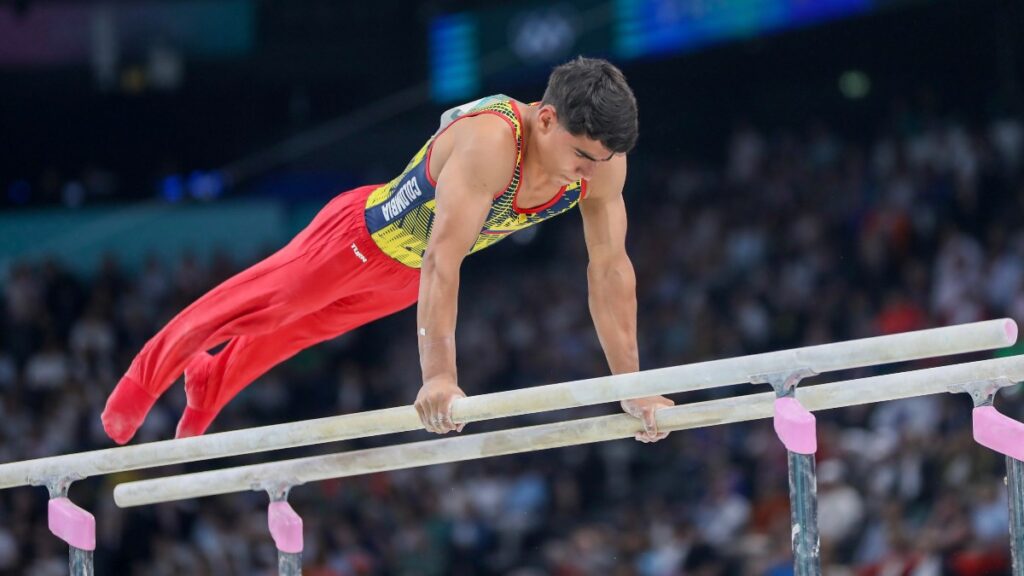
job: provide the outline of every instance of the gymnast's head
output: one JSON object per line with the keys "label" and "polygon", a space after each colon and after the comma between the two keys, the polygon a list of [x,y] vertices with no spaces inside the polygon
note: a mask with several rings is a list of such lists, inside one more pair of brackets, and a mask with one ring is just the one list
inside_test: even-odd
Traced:
{"label": "gymnast's head", "polygon": [[635,97],[622,72],[607,60],[579,57],[555,68],[550,75],[544,95],[537,109],[530,143],[540,152],[541,161],[547,171],[562,177],[567,182],[590,177],[601,163],[629,152],[634,146],[638,136],[637,107]]}

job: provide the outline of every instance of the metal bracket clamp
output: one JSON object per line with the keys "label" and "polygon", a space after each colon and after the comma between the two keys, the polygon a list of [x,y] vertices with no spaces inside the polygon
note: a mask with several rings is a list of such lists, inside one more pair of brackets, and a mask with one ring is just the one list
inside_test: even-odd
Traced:
{"label": "metal bracket clamp", "polygon": [[44,475],[34,476],[27,478],[27,485],[46,487],[49,493],[51,498],[63,496],[67,496],[67,492],[71,484],[87,477],[78,473],[59,473],[55,471],[51,471]]}
{"label": "metal bracket clamp", "polygon": [[803,379],[817,375],[817,372],[809,368],[798,368],[793,370],[752,375],[749,381],[753,384],[770,384],[775,391],[777,398],[793,397],[797,386]]}
{"label": "metal bracket clamp", "polygon": [[994,399],[998,390],[1015,384],[1011,379],[1003,377],[951,386],[949,391],[970,394],[975,405],[972,415],[973,436],[976,442],[997,452],[1020,461],[1024,461],[1024,423],[1015,420],[999,412],[994,405]]}
{"label": "metal bracket clamp", "polygon": [[282,481],[278,482],[269,482],[261,483],[253,489],[266,491],[272,502],[286,502],[288,498],[291,488],[297,484],[288,481]]}
{"label": "metal bracket clamp", "polygon": [[68,497],[68,493],[72,483],[82,478],[78,475],[68,475],[49,478],[37,485],[46,485],[49,495],[49,527],[52,533],[73,547],[91,551],[95,549],[95,519],[90,513],[72,503]]}
{"label": "metal bracket clamp", "polygon": [[966,393],[970,395],[976,408],[980,407],[993,405],[995,395],[1000,389],[1017,384],[1012,380],[1005,377],[983,380],[949,386],[949,393]]}
{"label": "metal bracket clamp", "polygon": [[751,382],[757,384],[770,384],[774,389],[776,396],[773,421],[775,431],[778,437],[790,452],[807,455],[815,453],[817,449],[816,426],[816,418],[795,399],[796,387],[803,378],[816,375],[814,371],[808,368],[799,368],[792,370],[751,376]]}

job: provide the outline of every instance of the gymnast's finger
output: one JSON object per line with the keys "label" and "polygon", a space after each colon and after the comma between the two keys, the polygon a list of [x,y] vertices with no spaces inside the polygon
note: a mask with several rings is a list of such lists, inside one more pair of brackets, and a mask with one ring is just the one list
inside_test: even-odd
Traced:
{"label": "gymnast's finger", "polygon": [[657,436],[658,432],[656,416],[656,408],[652,406],[648,406],[643,409],[642,416],[644,430],[648,436],[648,437],[653,438]]}
{"label": "gymnast's finger", "polygon": [[414,404],[414,405],[420,420],[425,430],[431,431],[431,428],[428,415],[425,410],[422,400],[418,399]]}

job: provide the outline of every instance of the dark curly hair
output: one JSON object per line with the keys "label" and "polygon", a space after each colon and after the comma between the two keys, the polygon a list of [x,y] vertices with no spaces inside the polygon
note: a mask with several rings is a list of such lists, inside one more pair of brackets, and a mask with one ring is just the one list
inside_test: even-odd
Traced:
{"label": "dark curly hair", "polygon": [[560,123],[567,131],[576,136],[584,136],[601,142],[607,149],[617,153],[628,153],[635,145],[638,135],[637,105],[634,95],[623,74],[616,66],[604,59],[586,58],[582,56],[556,67],[549,77],[542,104],[550,104],[555,108]]}

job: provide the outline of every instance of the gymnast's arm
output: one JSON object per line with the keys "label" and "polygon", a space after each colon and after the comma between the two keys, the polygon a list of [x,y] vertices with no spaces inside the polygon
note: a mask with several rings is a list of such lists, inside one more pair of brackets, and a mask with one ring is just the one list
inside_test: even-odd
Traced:
{"label": "gymnast's arm", "polygon": [[[589,260],[588,269],[589,307],[601,345],[613,375],[638,371],[636,276],[625,247],[627,216],[622,192],[626,174],[626,156],[618,155],[599,167],[588,184],[588,194],[580,203]],[[654,413],[657,409],[674,405],[671,400],[660,396],[622,401],[624,411],[643,421],[645,432],[636,434],[637,441],[652,442],[664,438],[668,433],[658,433]]]}
{"label": "gymnast's arm", "polygon": [[495,192],[506,186],[515,164],[515,143],[504,120],[490,115],[484,115],[459,122],[448,131],[455,130],[452,148],[437,178],[435,217],[422,264],[417,312],[418,343],[423,383],[414,404],[427,431],[443,434],[453,430],[461,431],[462,425],[455,426],[451,418],[451,404],[454,398],[466,396],[457,384],[455,336],[460,269],[462,261],[472,248],[488,214]]}

